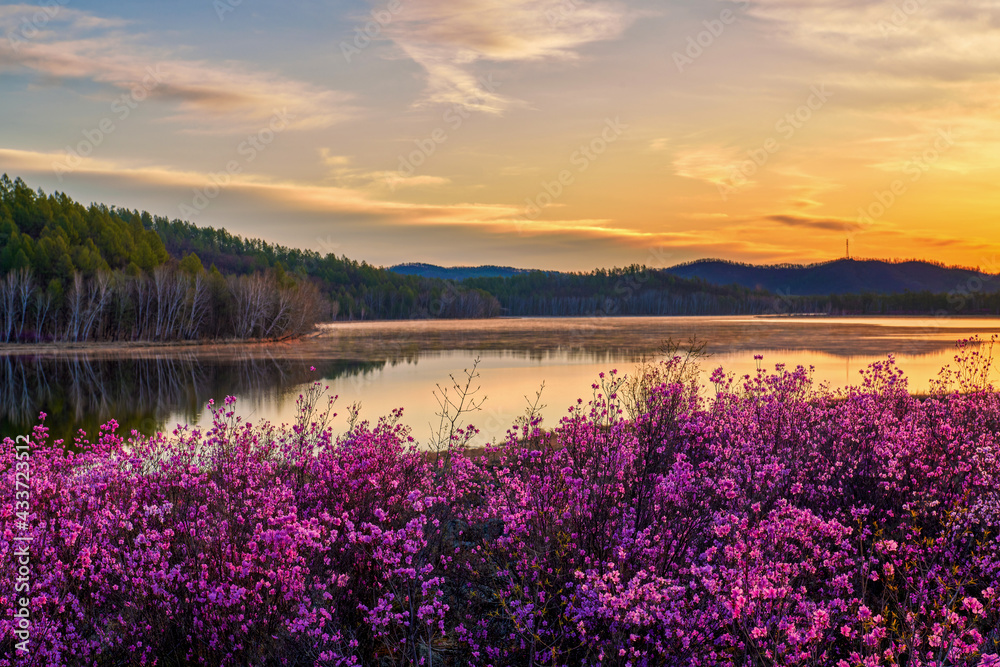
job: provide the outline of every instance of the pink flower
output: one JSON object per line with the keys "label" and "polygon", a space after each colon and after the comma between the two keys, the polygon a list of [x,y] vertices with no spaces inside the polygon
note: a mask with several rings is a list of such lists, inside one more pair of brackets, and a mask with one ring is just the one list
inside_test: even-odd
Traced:
{"label": "pink flower", "polygon": [[979,616],[983,614],[984,608],[981,602],[976,597],[967,597],[963,599],[962,607],[970,612],[975,616]]}

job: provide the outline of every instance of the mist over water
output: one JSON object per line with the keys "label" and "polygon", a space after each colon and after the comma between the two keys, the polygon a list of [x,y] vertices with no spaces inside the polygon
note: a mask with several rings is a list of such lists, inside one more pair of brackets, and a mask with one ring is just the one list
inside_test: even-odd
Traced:
{"label": "mist over water", "polygon": [[706,343],[709,356],[701,361],[705,379],[716,366],[739,376],[756,370],[755,354],[762,354],[764,367],[773,370],[775,364],[814,366],[814,382],[840,388],[858,381],[858,371],[892,353],[908,376],[911,392],[925,392],[941,367],[952,360],[954,341],[974,335],[986,338],[1000,330],[999,319],[686,317],[680,318],[599,318],[341,323],[322,326],[317,336],[291,343],[268,345],[228,345],[186,349],[154,348],[114,351],[52,351],[29,355],[7,351],[0,359],[0,427],[5,432],[27,432],[43,410],[54,435],[70,441],[78,428],[92,435],[105,421],[115,418],[124,432],[135,429],[145,434],[173,429],[176,424],[210,425],[206,401],[236,395],[238,413],[250,421],[290,422],[297,396],[311,381],[322,380],[338,398],[333,428],[346,430],[346,407],[359,401],[362,418],[374,421],[400,406],[416,440],[426,442],[437,419],[436,385],[450,386],[449,374],[460,379],[477,357],[483,409],[465,419],[481,430],[478,442],[501,438],[544,383],[541,401],[546,422],[553,426],[579,398],[590,399],[590,385],[602,370],[630,374],[639,362],[656,358],[665,339],[681,342],[694,338]]}

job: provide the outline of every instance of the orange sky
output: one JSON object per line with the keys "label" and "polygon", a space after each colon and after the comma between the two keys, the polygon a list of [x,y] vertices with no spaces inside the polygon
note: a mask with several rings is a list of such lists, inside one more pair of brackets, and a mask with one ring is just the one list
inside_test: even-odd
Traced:
{"label": "orange sky", "polygon": [[855,256],[925,258],[966,265],[995,266],[1000,225],[1000,4],[983,0],[886,2],[807,0],[635,2],[598,0],[391,0],[387,2],[288,3],[180,0],[172,3],[2,4],[0,12],[0,170],[79,199],[135,207],[273,241],[385,264],[416,260],[447,265],[492,264],[575,270],[637,262],[657,267],[708,256],[755,262],[814,261],[843,256],[846,237]]}

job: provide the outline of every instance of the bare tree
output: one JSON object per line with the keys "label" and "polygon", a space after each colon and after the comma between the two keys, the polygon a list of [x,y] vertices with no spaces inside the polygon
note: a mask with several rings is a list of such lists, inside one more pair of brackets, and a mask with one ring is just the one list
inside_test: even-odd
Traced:
{"label": "bare tree", "polygon": [[258,274],[252,277],[253,291],[253,304],[254,318],[251,336],[263,338],[267,322],[274,309],[276,298],[277,286],[271,277]]}
{"label": "bare tree", "polygon": [[153,283],[155,291],[156,311],[156,322],[154,335],[157,340],[163,340],[169,310],[168,305],[170,294],[170,276],[166,267],[161,266],[154,268],[153,279]]}
{"label": "bare tree", "polygon": [[132,339],[150,339],[152,331],[152,319],[155,308],[155,292],[150,279],[145,276],[137,277],[132,283],[131,287],[136,313],[135,327]]}
{"label": "bare tree", "polygon": [[235,278],[231,278],[229,282],[230,292],[234,300],[235,312],[233,316],[234,336],[241,338],[262,337],[265,331],[268,318],[274,304],[276,288],[273,281],[258,274],[253,276],[242,276]]}
{"label": "bare tree", "polygon": [[16,296],[17,288],[16,279],[12,271],[6,275],[4,279],[0,284],[0,322],[2,328],[4,342],[9,342],[14,329]]}
{"label": "bare tree", "polygon": [[94,330],[111,298],[111,276],[106,272],[102,271],[97,273],[94,278],[87,282],[87,294],[86,309],[82,317],[82,325],[80,334],[81,340],[88,340]]}
{"label": "bare tree", "polygon": [[202,274],[194,275],[189,291],[189,301],[187,309],[187,323],[185,329],[185,337],[190,338],[197,338],[210,307],[208,289]]}
{"label": "bare tree", "polygon": [[52,296],[47,290],[37,290],[35,296],[36,330],[38,338],[44,337],[45,325],[48,314],[53,304]]}
{"label": "bare tree", "polygon": [[[209,276],[202,273],[190,276],[169,265],[162,265],[149,274],[135,277],[119,272],[99,271],[90,279],[75,271],[68,283],[65,295],[58,306],[53,292],[37,287],[30,269],[11,271],[0,278],[0,343],[24,339],[33,335],[75,342],[108,339],[157,340],[194,339],[208,335],[229,335],[241,338],[277,339],[306,332],[312,327],[322,309],[329,310],[315,285],[307,281],[282,283],[270,273],[228,277],[225,283],[229,293],[221,292]],[[386,296],[372,293],[372,313],[386,309]]]}
{"label": "bare tree", "polygon": [[304,282],[293,288],[293,308],[283,335],[295,335],[305,333],[311,329],[315,323],[323,301],[316,286],[309,282]]}
{"label": "bare tree", "polygon": [[82,324],[83,313],[85,305],[84,286],[83,276],[78,272],[74,272],[70,289],[67,295],[67,317],[66,332],[64,337],[66,340],[75,341],[79,340],[79,336]]}
{"label": "bare tree", "polygon": [[294,295],[292,290],[287,288],[280,288],[274,300],[274,307],[273,312],[269,315],[270,319],[270,323],[267,328],[263,333],[263,338],[280,337],[288,330],[294,305]]}
{"label": "bare tree", "polygon": [[233,332],[236,337],[247,337],[251,318],[251,307],[250,290],[247,284],[247,279],[244,275],[239,277],[231,277],[228,281],[229,291],[233,299],[234,311],[232,317]]}
{"label": "bare tree", "polygon": [[30,268],[22,268],[14,273],[16,285],[16,295],[19,306],[20,316],[17,326],[17,338],[21,339],[23,332],[25,322],[31,301],[31,297],[34,291],[32,273]]}
{"label": "bare tree", "polygon": [[108,335],[113,341],[130,335],[130,330],[134,332],[133,292],[131,283],[134,279],[121,272],[112,273],[111,291],[111,298],[109,308],[111,324],[111,330]]}
{"label": "bare tree", "polygon": [[185,311],[187,304],[187,295],[188,291],[186,278],[175,271],[169,270],[166,285],[166,314],[164,332],[163,336],[167,339],[179,338],[185,317]]}

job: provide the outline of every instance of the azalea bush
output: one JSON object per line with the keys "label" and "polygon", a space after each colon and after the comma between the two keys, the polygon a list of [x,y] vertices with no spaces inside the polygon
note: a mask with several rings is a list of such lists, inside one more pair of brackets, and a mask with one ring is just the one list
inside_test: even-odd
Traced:
{"label": "azalea bush", "polygon": [[[999,666],[1000,656],[1000,397],[990,384],[988,346],[964,340],[928,396],[913,397],[892,358],[870,366],[855,387],[835,392],[813,385],[809,369],[778,366],[738,378],[716,369],[705,389],[690,358],[674,353],[628,377],[609,372],[557,423],[545,427],[534,410],[483,452],[468,449],[475,428],[451,428],[440,452],[420,449],[397,411],[372,425],[351,414],[348,432],[335,436],[324,388],[318,383],[300,398],[296,423],[280,427],[242,422],[231,397],[216,407],[211,430],[181,428],[169,435],[122,434],[112,421],[94,442],[49,441],[43,418],[32,436],[30,518],[25,529],[12,502],[3,504],[0,526],[5,555],[15,549],[15,536],[31,532],[30,653],[15,652],[16,567],[0,568],[0,665],[674,665]],[[0,458],[5,488],[14,489],[16,449],[8,440]]]}

